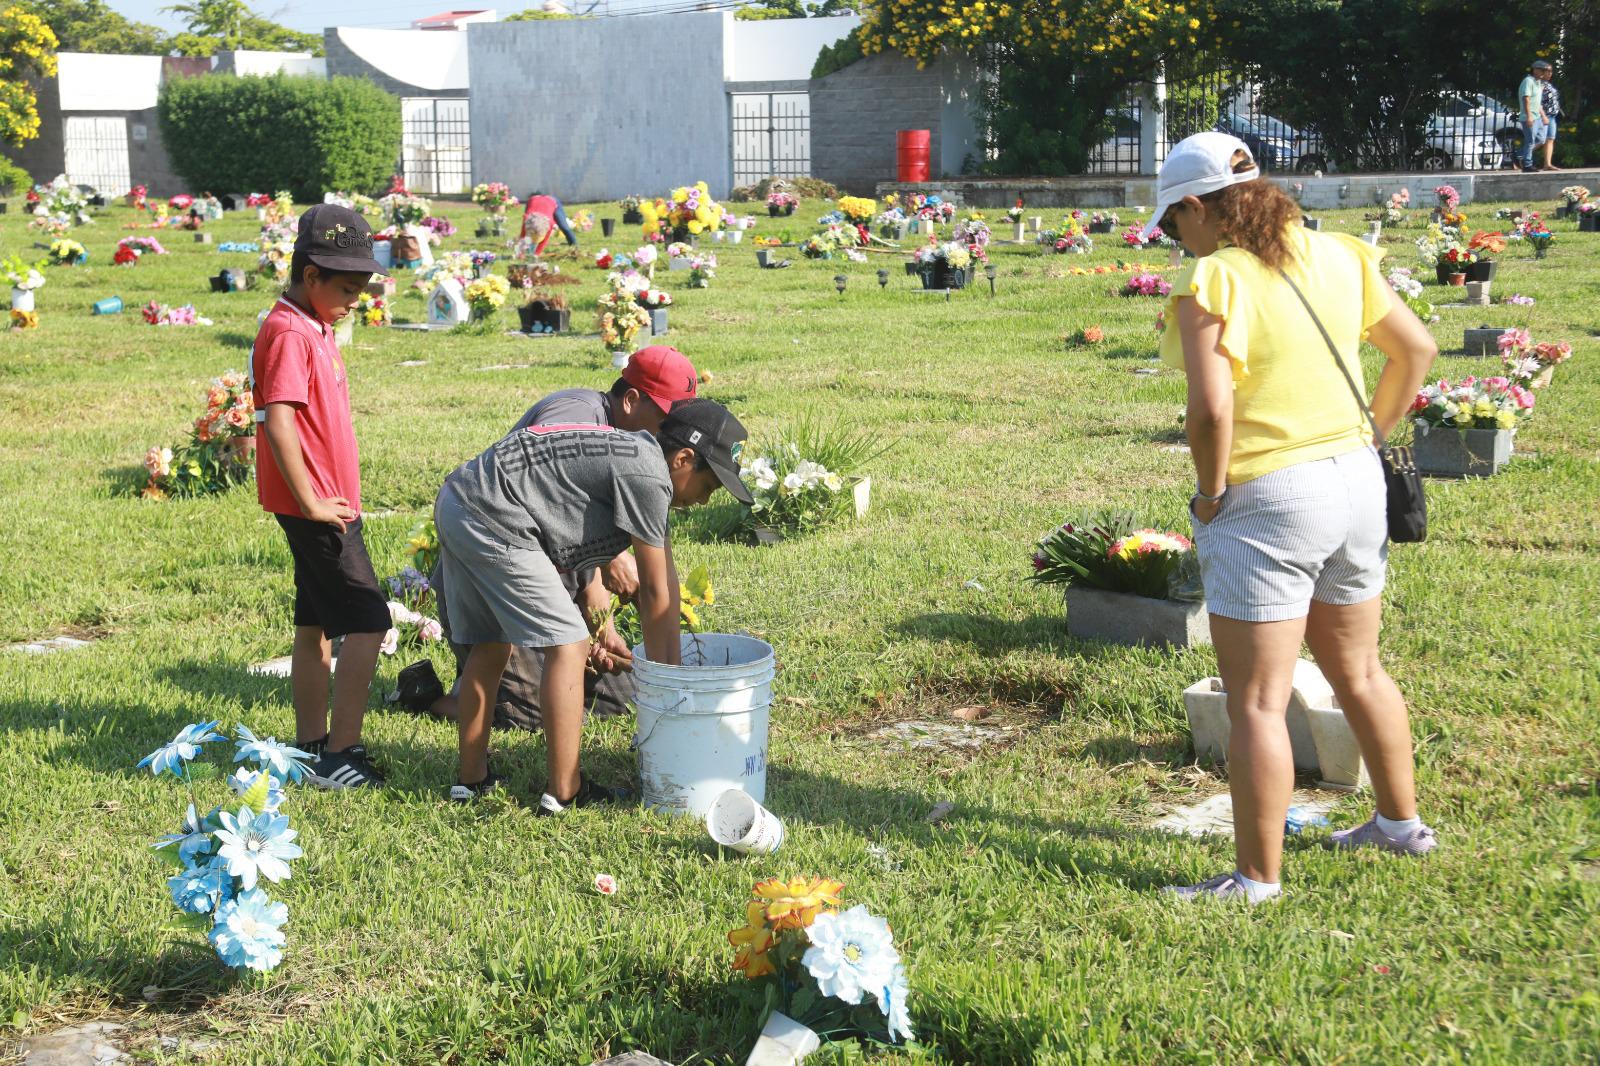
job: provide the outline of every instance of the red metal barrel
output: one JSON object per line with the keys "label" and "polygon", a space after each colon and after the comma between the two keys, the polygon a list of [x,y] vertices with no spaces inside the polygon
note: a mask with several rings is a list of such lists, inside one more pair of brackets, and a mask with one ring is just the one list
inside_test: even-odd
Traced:
{"label": "red metal barrel", "polygon": [[915,130],[901,130],[897,132],[897,154],[898,182],[925,182],[929,180],[929,169],[931,133],[928,129]]}

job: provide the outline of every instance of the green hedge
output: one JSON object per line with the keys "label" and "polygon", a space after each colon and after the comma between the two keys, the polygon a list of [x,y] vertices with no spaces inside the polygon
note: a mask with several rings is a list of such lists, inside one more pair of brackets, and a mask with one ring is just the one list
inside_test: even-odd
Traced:
{"label": "green hedge", "polygon": [[161,88],[158,107],[163,140],[174,168],[195,191],[270,192],[287,189],[301,202],[318,201],[329,189],[372,194],[385,188],[399,157],[402,131],[399,100],[367,81],[343,76],[326,80],[303,76],[244,77],[214,75],[168,81]]}
{"label": "green hedge", "polygon": [[0,196],[23,195],[33,184],[30,176],[23,168],[4,156],[0,156]]}

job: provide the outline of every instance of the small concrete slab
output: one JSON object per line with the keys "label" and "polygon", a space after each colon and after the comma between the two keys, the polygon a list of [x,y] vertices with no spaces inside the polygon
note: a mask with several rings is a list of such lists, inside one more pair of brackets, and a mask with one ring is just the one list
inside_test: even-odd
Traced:
{"label": "small concrete slab", "polygon": [[422,366],[427,364],[427,360],[406,360],[398,363],[395,365],[402,367],[413,367]]}
{"label": "small concrete slab", "polygon": [[644,1052],[634,1051],[596,1061],[592,1066],[674,1066],[671,1063]]}
{"label": "small concrete slab", "polygon": [[25,1037],[20,1041],[21,1061],[29,1066],[87,1066],[128,1061],[128,1055],[111,1042],[111,1038],[126,1028],[114,1023],[96,1022],[77,1025],[39,1036]]}
{"label": "small concrete slab", "polygon": [[94,642],[67,636],[56,636],[35,641],[18,643],[4,646],[1,650],[29,654],[47,654],[64,651],[71,651],[89,647]]}
{"label": "small concrete slab", "polygon": [[[1195,837],[1210,835],[1232,835],[1234,830],[1233,812],[1231,795],[1223,793],[1206,797],[1190,803],[1173,806],[1161,817],[1150,824],[1152,828],[1177,835]],[[1312,824],[1315,819],[1325,816],[1337,806],[1338,799],[1319,797],[1304,791],[1295,791],[1291,798],[1291,821],[1301,825]]]}
{"label": "small concrete slab", "polygon": [[1165,453],[1176,454],[1190,454],[1191,450],[1190,446],[1183,444],[1164,444],[1159,447],[1159,450]]}
{"label": "small concrete slab", "polygon": [[423,323],[396,323],[388,327],[395,330],[428,332],[437,331],[447,331],[455,328],[457,324],[453,323]]}
{"label": "small concrete slab", "polygon": [[511,364],[497,364],[476,368],[477,371],[497,371],[523,369],[527,369],[532,368],[533,364],[519,363]]}
{"label": "small concrete slab", "polygon": [[870,734],[873,738],[899,743],[912,750],[941,751],[978,751],[988,746],[1010,740],[1017,731],[1014,727],[965,723],[922,721],[903,721],[881,728]]}

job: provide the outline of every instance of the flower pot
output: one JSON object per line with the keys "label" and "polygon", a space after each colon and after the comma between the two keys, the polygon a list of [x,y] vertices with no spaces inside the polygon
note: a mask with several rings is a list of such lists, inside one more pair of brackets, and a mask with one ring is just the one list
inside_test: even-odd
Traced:
{"label": "flower pot", "polygon": [[1449,283],[1449,278],[1451,273],[1451,269],[1449,265],[1442,262],[1436,263],[1436,277],[1438,285],[1445,285]]}
{"label": "flower pot", "polygon": [[26,313],[35,310],[35,295],[34,290],[13,287],[11,291],[10,302],[11,309]]}
{"label": "flower pot", "polygon": [[1119,644],[1169,646],[1185,648],[1212,643],[1205,603],[1153,599],[1125,593],[1116,593],[1085,586],[1069,585],[1065,592],[1069,635]]}
{"label": "flower pot", "polygon": [[1492,476],[1509,462],[1514,442],[1515,429],[1461,429],[1433,426],[1417,420],[1414,425],[1413,457],[1419,471],[1428,475],[1449,477]]}
{"label": "flower pot", "polygon": [[123,305],[121,298],[117,296],[113,296],[95,302],[92,309],[92,315],[105,315],[122,313]]}
{"label": "flower pot", "polygon": [[1454,287],[1464,287],[1467,279],[1467,274],[1463,272],[1453,272],[1448,275],[1448,284]]}
{"label": "flower pot", "polygon": [[521,331],[525,333],[558,333],[570,331],[570,308],[556,309],[540,304],[519,306],[518,311]]}
{"label": "flower pot", "polygon": [[1546,258],[1547,248],[1535,246],[1535,259],[1542,260]]}
{"label": "flower pot", "polygon": [[1106,220],[1100,221],[1091,221],[1088,226],[1088,232],[1091,234],[1107,234],[1111,232],[1112,224]]}
{"label": "flower pot", "polygon": [[623,210],[621,222],[625,225],[641,225],[643,222],[643,216],[641,212],[635,209]]}
{"label": "flower pot", "polygon": [[383,239],[375,239],[372,246],[374,259],[384,271],[388,271],[392,266],[393,247],[391,240]]}
{"label": "flower pot", "polygon": [[257,439],[253,433],[229,438],[228,445],[231,459],[241,465],[248,465],[253,464],[255,458]]}
{"label": "flower pot", "polygon": [[668,321],[668,307],[649,309],[651,336],[660,336],[665,335],[669,332]]}
{"label": "flower pot", "polygon": [[1354,733],[1344,713],[1335,700],[1330,700],[1326,706],[1312,706],[1304,709],[1304,717],[1312,738],[1319,777],[1319,787],[1344,791],[1355,791],[1371,783]]}
{"label": "flower pot", "polygon": [[769,1017],[755,1045],[747,1059],[745,1066],[796,1066],[820,1047],[821,1041],[817,1033],[779,1012],[774,1012]]}
{"label": "flower pot", "polygon": [[1497,271],[1498,263],[1493,260],[1481,260],[1471,264],[1467,271],[1468,280],[1480,282],[1487,282],[1493,280]]}
{"label": "flower pot", "polygon": [[728,242],[735,244],[741,243],[744,233],[743,229],[734,229],[729,232],[728,237]]}
{"label": "flower pot", "polygon": [[600,220],[603,237],[609,238],[613,235],[615,227],[616,220],[611,218],[603,218]]}
{"label": "flower pot", "polygon": [[1589,212],[1580,215],[1578,220],[1579,224],[1578,228],[1580,232],[1600,232],[1600,212]]}
{"label": "flower pot", "polygon": [[767,249],[758,249],[756,255],[759,267],[764,268],[770,268],[774,263],[771,251]]}
{"label": "flower pot", "polygon": [[1303,217],[1303,226],[1309,230],[1320,231],[1322,223],[1320,219],[1307,216]]}
{"label": "flower pot", "polygon": [[908,276],[914,276],[921,273],[921,264],[914,260],[910,260],[904,264],[905,272]]}

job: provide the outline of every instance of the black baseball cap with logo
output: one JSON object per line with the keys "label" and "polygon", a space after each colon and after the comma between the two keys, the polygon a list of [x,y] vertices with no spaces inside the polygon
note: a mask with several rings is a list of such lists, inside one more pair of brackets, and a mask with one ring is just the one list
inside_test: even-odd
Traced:
{"label": "black baseball cap with logo", "polygon": [[697,398],[678,403],[662,423],[656,437],[665,445],[691,448],[708,463],[725,489],[737,499],[746,504],[754,503],[753,497],[739,476],[739,455],[748,434],[744,426],[725,407],[709,399]]}
{"label": "black baseball cap with logo", "polygon": [[325,270],[383,274],[385,269],[373,257],[373,239],[369,225],[360,213],[339,205],[326,203],[313,206],[300,216],[295,244],[295,252],[304,252],[309,262]]}

